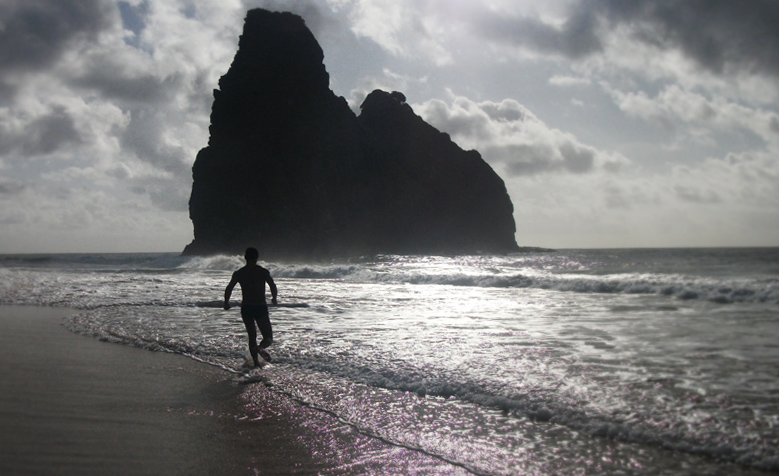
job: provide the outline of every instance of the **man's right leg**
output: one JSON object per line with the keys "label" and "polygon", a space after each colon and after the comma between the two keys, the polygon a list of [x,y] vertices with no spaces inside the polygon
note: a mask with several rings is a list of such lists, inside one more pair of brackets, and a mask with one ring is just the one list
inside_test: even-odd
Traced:
{"label": "man's right leg", "polygon": [[271,357],[264,349],[271,345],[273,341],[272,329],[269,318],[269,314],[267,306],[263,306],[257,316],[257,322],[261,335],[262,333],[263,338],[259,345],[259,353],[266,361],[271,362]]}

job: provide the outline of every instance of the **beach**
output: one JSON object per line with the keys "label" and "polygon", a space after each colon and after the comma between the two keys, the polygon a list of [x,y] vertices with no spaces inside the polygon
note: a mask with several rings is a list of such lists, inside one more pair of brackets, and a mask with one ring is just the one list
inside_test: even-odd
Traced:
{"label": "beach", "polygon": [[275,413],[250,423],[239,421],[227,409],[235,405],[242,388],[231,382],[225,372],[178,355],[155,352],[103,342],[70,332],[60,325],[61,318],[72,310],[21,306],[1,306],[0,311],[0,360],[4,365],[0,386],[0,474],[125,474],[129,475],[158,474],[312,474],[322,469],[299,443],[292,424]]}
{"label": "beach", "polygon": [[465,470],[425,454],[389,444],[363,434],[329,414],[309,408],[280,393],[270,391],[260,375],[248,383],[221,369],[173,353],[157,352],[104,342],[74,333],[61,326],[61,319],[75,310],[30,306],[0,306],[0,360],[3,364],[0,395],[0,474],[27,475],[120,475],[361,474],[466,474]]}

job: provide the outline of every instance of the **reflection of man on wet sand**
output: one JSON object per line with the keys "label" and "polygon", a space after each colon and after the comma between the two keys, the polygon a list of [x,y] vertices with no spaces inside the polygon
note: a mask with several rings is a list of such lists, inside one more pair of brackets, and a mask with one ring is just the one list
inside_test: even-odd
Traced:
{"label": "reflection of man on wet sand", "polygon": [[[232,278],[225,290],[224,310],[230,309],[229,299],[236,284],[240,284],[242,293],[241,315],[249,337],[249,347],[255,366],[259,366],[258,353],[267,361],[271,360],[270,356],[264,349],[271,345],[273,339],[265,293],[265,282],[271,290],[273,305],[277,304],[277,288],[267,269],[257,265],[259,254],[256,248],[247,248],[245,253],[246,265],[233,273]],[[257,336],[257,330],[255,326],[255,321],[263,338],[258,347],[256,340]]]}

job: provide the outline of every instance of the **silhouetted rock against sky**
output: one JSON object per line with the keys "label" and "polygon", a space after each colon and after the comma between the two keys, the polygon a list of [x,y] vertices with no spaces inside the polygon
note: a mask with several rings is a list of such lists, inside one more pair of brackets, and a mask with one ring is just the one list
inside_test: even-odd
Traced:
{"label": "silhouetted rock against sky", "polygon": [[376,90],[365,99],[358,118],[343,99],[331,92],[320,46],[301,18],[289,13],[274,13],[258,9],[249,11],[234,61],[214,92],[209,145],[200,151],[193,167],[194,182],[189,205],[195,240],[184,249],[185,254],[239,253],[249,246],[258,247],[262,258],[319,258],[371,253],[463,253],[516,251],[513,207],[503,182],[476,151],[463,151],[451,139],[416,116],[401,93]]}

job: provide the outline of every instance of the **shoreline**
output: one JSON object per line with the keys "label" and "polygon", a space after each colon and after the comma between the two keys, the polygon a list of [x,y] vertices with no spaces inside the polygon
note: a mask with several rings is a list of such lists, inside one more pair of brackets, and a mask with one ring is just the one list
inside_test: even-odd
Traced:
{"label": "shoreline", "polygon": [[176,354],[152,351],[103,341],[73,332],[62,325],[62,319],[79,311],[67,308],[0,305],[0,361],[5,365],[0,384],[0,474],[93,475],[113,474],[132,475],[307,475],[470,475],[464,468],[410,448],[401,447],[363,433],[335,417],[272,390],[273,383],[262,377],[249,384],[240,384],[240,379],[220,368]]}
{"label": "shoreline", "polygon": [[0,306],[0,359],[4,364],[0,385],[0,468],[1,474],[155,474],[208,475],[317,473],[323,469],[291,431],[296,426],[278,414],[249,422],[236,419],[235,407],[244,389],[234,383],[226,372],[180,355],[155,352],[104,342],[69,331],[60,324],[61,318],[76,311],[70,309],[23,306]]}

